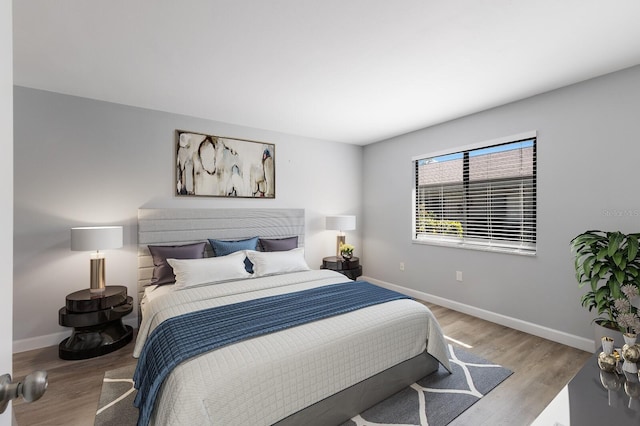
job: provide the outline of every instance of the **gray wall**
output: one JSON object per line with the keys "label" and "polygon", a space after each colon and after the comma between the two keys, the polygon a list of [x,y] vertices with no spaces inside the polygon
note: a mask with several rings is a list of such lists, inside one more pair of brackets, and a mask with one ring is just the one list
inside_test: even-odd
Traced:
{"label": "gray wall", "polygon": [[[135,295],[137,278],[137,208],[142,207],[265,207],[306,208],[306,258],[311,267],[319,267],[322,257],[335,253],[335,232],[324,230],[324,217],[329,214],[360,214],[362,163],[362,147],[294,136],[189,117],[114,104],[15,86],[14,97],[15,158],[14,291],[14,351],[56,344],[70,331],[57,324],[58,309],[63,306],[65,294],[88,287],[88,253],[70,251],[70,227],[92,224],[121,224],[125,226],[125,248],[107,251],[107,284],[127,285],[130,295]],[[276,200],[205,198],[178,198],[174,196],[175,128],[275,143],[277,187]],[[349,233],[347,238],[360,249],[360,230]]]}
{"label": "gray wall", "polygon": [[[67,293],[88,286],[87,255],[69,250],[69,227],[87,224],[125,224],[125,248],[107,252],[107,282],[127,285],[133,295],[136,281],[136,212],[139,207],[304,207],[307,212],[307,260],[313,267],[334,250],[334,233],[323,229],[326,214],[349,213],[358,215],[358,231],[348,234],[363,262],[367,276],[478,309],[588,339],[592,339],[591,314],[581,307],[568,244],[572,237],[589,228],[638,232],[640,209],[635,177],[639,155],[640,67],[630,69],[385,141],[364,148],[295,136],[17,87],[14,96],[14,341],[17,350],[54,344],[69,331],[57,325],[57,313]],[[411,157],[530,130],[538,130],[538,255],[534,258],[415,244],[411,244]],[[234,200],[214,198],[177,198],[173,196],[174,130],[178,128],[277,143],[277,200]],[[455,270],[463,271],[464,282],[455,281]],[[405,272],[399,269],[399,262],[405,262]]]}
{"label": "gray wall", "polygon": [[[363,209],[365,213],[363,236],[363,262],[368,276],[461,304],[584,338],[593,339],[592,316],[578,301],[583,292],[577,289],[568,241],[587,229],[619,230],[626,232],[640,232],[640,201],[637,176],[640,157],[640,66],[629,69],[371,145],[364,148]],[[411,242],[411,196],[413,184],[411,156],[463,146],[531,130],[538,130],[538,252],[536,257],[530,257],[415,244]],[[463,282],[455,281],[455,271],[463,271]],[[405,262],[404,272],[399,269],[399,262]]]}

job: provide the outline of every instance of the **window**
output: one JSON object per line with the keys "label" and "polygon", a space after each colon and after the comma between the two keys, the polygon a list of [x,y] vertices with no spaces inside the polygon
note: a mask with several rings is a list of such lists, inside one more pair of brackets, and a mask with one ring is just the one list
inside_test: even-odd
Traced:
{"label": "window", "polygon": [[532,132],[477,146],[468,147],[457,152],[432,154],[413,158],[413,166],[415,171],[413,241],[535,255],[536,246],[536,133]]}

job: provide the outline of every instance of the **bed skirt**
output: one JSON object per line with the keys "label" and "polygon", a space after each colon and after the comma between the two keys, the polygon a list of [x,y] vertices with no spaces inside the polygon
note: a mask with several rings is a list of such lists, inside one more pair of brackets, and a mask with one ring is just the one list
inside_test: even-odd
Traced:
{"label": "bed skirt", "polygon": [[307,426],[314,426],[339,425],[420,379],[438,370],[440,364],[430,355],[425,352],[394,366],[291,415],[274,424],[278,426],[297,426],[303,424]]}

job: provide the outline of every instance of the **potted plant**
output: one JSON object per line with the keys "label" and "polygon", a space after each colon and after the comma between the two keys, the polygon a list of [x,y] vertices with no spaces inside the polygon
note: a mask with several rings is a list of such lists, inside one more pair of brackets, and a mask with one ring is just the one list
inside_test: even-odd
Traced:
{"label": "potted plant", "polygon": [[[607,333],[600,329],[600,335],[609,335],[615,339],[616,346],[622,346],[622,334],[627,328],[617,322],[620,313],[615,304],[617,300],[626,298],[621,287],[629,285],[640,289],[640,269],[639,244],[640,234],[624,234],[618,231],[610,232],[591,230],[577,236],[571,242],[571,248],[575,255],[575,265],[576,277],[580,288],[588,285],[588,291],[581,299],[581,304],[591,310],[596,309],[598,316],[594,321],[596,325],[617,333]],[[630,311],[637,315],[637,308],[631,305]],[[597,336],[596,343],[601,341]]]}
{"label": "potted plant", "polygon": [[354,246],[350,244],[342,243],[341,243],[339,247],[340,254],[344,260],[350,260],[353,256]]}

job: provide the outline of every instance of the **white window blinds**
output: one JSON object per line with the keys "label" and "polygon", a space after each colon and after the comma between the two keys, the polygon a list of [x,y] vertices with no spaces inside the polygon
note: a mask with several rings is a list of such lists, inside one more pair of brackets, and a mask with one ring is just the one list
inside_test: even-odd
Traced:
{"label": "white window blinds", "polygon": [[460,245],[466,247],[492,249],[533,254],[536,249],[536,136],[445,154],[414,159],[415,179],[414,204],[414,240],[420,242],[430,242]]}

